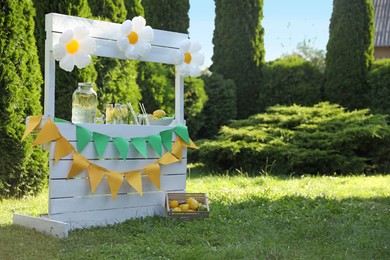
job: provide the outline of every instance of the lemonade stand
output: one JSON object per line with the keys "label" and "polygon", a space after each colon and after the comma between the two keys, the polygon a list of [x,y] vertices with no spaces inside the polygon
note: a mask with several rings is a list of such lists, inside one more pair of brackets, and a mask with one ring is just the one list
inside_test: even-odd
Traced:
{"label": "lemonade stand", "polygon": [[[69,230],[94,226],[102,226],[122,222],[128,219],[155,215],[164,216],[166,193],[183,193],[186,189],[187,148],[195,146],[189,137],[184,118],[184,76],[199,74],[200,71],[188,66],[191,59],[190,52],[183,53],[183,49],[191,49],[187,34],[152,29],[146,37],[149,42],[144,43],[137,52],[129,44],[134,43],[135,37],[129,33],[123,42],[123,32],[128,30],[128,21],[120,24],[52,13],[46,15],[45,70],[44,116],[31,116],[27,122],[25,136],[34,131],[38,134],[33,145],[45,145],[49,152],[49,197],[48,212],[40,217],[27,216],[18,214],[14,214],[14,224],[30,227],[60,237],[66,237]],[[122,59],[135,59],[146,62],[155,62],[176,65],[175,92],[175,119],[170,125],[140,125],[76,124],[56,119],[54,110],[55,90],[55,64],[57,59],[61,68],[70,71],[74,66],[66,55],[75,53],[80,47],[81,42],[87,35],[89,43],[83,53],[103,57]],[[74,62],[78,66],[87,66],[90,57],[80,57]],[[73,29],[74,36],[81,37],[79,42],[74,42],[68,34]],[[60,44],[66,44],[66,54]],[[149,37],[152,30],[153,37]]]}

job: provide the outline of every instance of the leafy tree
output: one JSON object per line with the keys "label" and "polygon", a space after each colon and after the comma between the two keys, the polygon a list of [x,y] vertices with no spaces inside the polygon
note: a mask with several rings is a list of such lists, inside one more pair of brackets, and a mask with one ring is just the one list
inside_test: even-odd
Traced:
{"label": "leafy tree", "polygon": [[185,80],[184,106],[185,108],[184,115],[186,119],[186,124],[188,125],[191,136],[196,135],[199,130],[203,124],[204,121],[203,114],[201,113],[208,98],[205,91],[203,79],[199,78],[186,77]]}
{"label": "leafy tree", "polygon": [[259,96],[258,105],[259,103],[259,111],[264,112],[267,107],[274,105],[291,105],[295,104],[306,105],[314,105],[320,101],[320,89],[323,79],[323,75],[315,65],[296,55],[289,55],[267,63],[263,68],[263,81],[262,90]]}
{"label": "leafy tree", "polygon": [[[95,58],[95,65],[98,75],[96,82],[98,90],[99,109],[103,111],[107,104],[115,102],[125,104],[132,102],[134,105],[138,103],[141,98],[141,94],[136,82],[137,74],[137,61],[127,60],[122,60],[100,57]],[[117,23],[121,23],[125,21],[127,16],[127,11],[123,0],[98,0],[89,2],[94,15],[101,19]]]}
{"label": "leafy tree", "polygon": [[32,137],[28,137],[22,143],[21,138],[25,128],[25,120],[27,116],[42,114],[42,108],[39,101],[40,97],[42,78],[40,71],[34,34],[34,21],[35,11],[31,2],[27,0],[16,1],[12,0],[0,0],[0,119],[0,198],[14,196],[22,196],[39,192],[46,182],[47,170],[47,156],[41,149],[32,147]]}
{"label": "leafy tree", "polygon": [[[319,69],[321,73],[323,73],[325,69],[325,51],[323,50],[316,49],[312,46],[311,45],[310,46],[311,42],[310,40],[306,41],[306,40],[297,44],[297,50],[293,52],[293,55],[296,55],[301,57],[307,61],[311,63]],[[285,55],[288,56],[290,55]]]}
{"label": "leafy tree", "polygon": [[[72,95],[79,82],[96,82],[97,73],[93,62],[83,69],[74,68],[72,72],[65,71],[58,66],[58,62],[56,62],[56,74],[55,113],[56,117],[71,120]],[[34,5],[37,11],[35,35],[40,58],[40,63],[43,72],[44,64],[44,50],[46,34],[45,31],[45,14],[52,12],[87,18],[92,18],[92,13],[87,0],[34,0]]]}
{"label": "leafy tree", "polygon": [[354,1],[334,0],[333,5],[333,10],[330,22],[329,35],[329,40],[327,46],[324,91],[325,98],[331,102],[340,104],[350,109],[364,108],[369,106],[369,92],[366,80],[367,74],[374,57],[373,52],[374,18],[373,6],[371,0],[358,0]]}
{"label": "leafy tree", "polygon": [[203,123],[201,127],[197,134],[196,138],[206,138],[211,139],[217,134],[219,130],[222,125],[226,125],[232,118],[236,118],[236,89],[235,85],[233,81],[228,79],[224,79],[222,75],[215,73],[210,73],[212,74],[202,76],[205,85],[205,89],[208,100],[205,104],[202,112],[204,125]]}
{"label": "leafy tree", "polygon": [[265,51],[264,50],[264,31],[261,25],[261,21],[263,17],[263,0],[236,1],[220,0],[215,0],[215,27],[213,39],[214,51],[212,59],[213,63],[210,71],[220,73],[224,78],[233,80],[236,86],[237,100],[237,114],[238,118],[245,118],[257,111],[256,104],[260,90],[261,80],[261,68],[264,62]]}

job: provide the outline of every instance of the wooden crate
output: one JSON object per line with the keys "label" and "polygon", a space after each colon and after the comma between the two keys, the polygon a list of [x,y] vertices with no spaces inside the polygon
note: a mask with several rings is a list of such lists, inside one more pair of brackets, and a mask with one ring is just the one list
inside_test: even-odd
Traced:
{"label": "wooden crate", "polygon": [[[165,204],[166,212],[166,217],[171,218],[177,218],[185,220],[201,219],[209,216],[210,212],[210,210],[208,200],[206,193],[166,193],[166,200]],[[175,200],[179,201],[179,203],[185,202],[186,199],[191,197],[195,199],[207,207],[207,211],[185,212],[175,212],[169,209],[169,201],[171,200]]]}

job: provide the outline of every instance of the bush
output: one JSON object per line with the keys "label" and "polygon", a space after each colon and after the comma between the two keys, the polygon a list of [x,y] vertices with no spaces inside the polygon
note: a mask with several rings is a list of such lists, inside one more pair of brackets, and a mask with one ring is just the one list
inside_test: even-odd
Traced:
{"label": "bush", "polygon": [[368,74],[368,82],[371,91],[370,96],[371,104],[370,109],[375,113],[379,113],[390,114],[390,59],[383,59],[381,60],[375,61],[370,70]]}
{"label": "bush", "polygon": [[268,108],[267,113],[255,115],[245,120],[234,121],[228,126],[223,127],[217,140],[204,142],[194,157],[214,169],[241,169],[247,171],[266,171],[273,174],[341,174],[358,173],[389,172],[390,168],[388,157],[390,150],[390,129],[387,124],[384,116],[369,114],[369,110],[357,110],[350,112],[339,106],[324,102],[311,107],[305,107],[296,105],[290,106],[275,106]]}
{"label": "bush", "polygon": [[262,89],[259,95],[259,112],[264,112],[267,107],[279,104],[280,105],[290,105],[294,104],[307,105],[314,105],[320,101],[320,88],[323,76],[319,69],[312,63],[296,55],[290,55],[267,63],[263,68],[263,74],[264,78],[263,82]]}
{"label": "bush", "polygon": [[208,99],[205,105],[204,109],[202,113],[204,116],[204,123],[198,133],[196,138],[206,138],[211,139],[215,136],[222,125],[226,125],[231,119],[235,119],[237,114],[236,105],[236,89],[235,85],[233,81],[224,79],[222,75],[215,73],[210,74],[202,77],[205,85],[205,89]]}

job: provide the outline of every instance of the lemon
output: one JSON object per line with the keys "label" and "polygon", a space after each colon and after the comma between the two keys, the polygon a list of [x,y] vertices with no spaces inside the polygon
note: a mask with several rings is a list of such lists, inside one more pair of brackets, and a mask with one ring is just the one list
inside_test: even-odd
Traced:
{"label": "lemon", "polygon": [[179,202],[176,200],[170,200],[169,203],[169,207],[171,208],[175,208],[179,206]]}
{"label": "lemon", "polygon": [[176,207],[171,210],[174,212],[181,212],[181,208],[180,207]]}
{"label": "lemon", "polygon": [[197,210],[199,206],[198,202],[193,198],[191,197],[187,199],[186,198],[186,203],[189,205],[190,209]]}
{"label": "lemon", "polygon": [[185,212],[186,211],[190,208],[189,205],[190,204],[185,203],[187,204],[183,204],[179,205],[180,209],[181,209],[181,211]]}
{"label": "lemon", "polygon": [[166,112],[165,111],[160,109],[161,110],[156,110],[153,112],[153,116],[159,119],[166,116]]}

